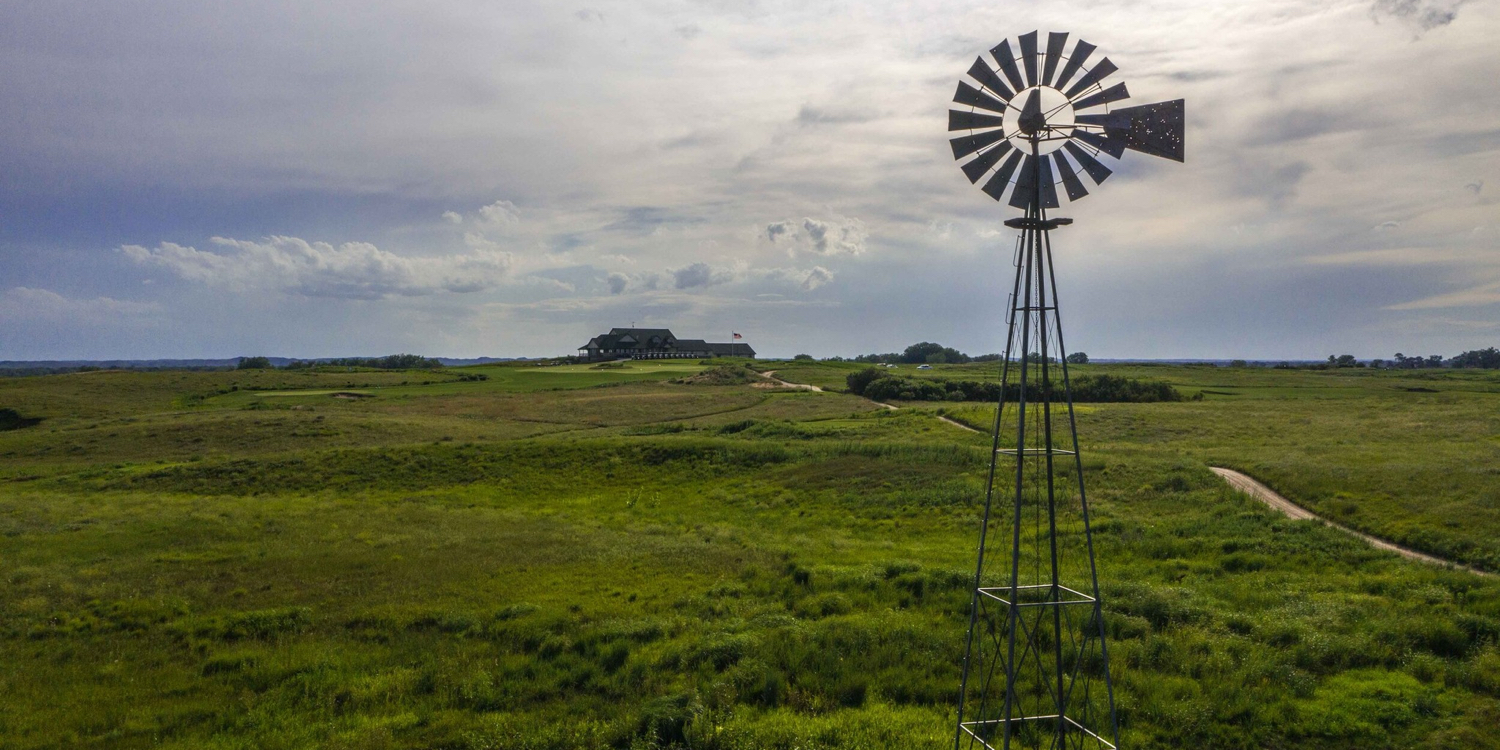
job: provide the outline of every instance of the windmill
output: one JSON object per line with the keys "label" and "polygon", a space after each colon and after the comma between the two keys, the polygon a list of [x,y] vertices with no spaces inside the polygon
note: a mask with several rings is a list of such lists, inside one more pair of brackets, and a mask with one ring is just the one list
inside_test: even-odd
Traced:
{"label": "windmill", "polygon": [[[993,62],[980,55],[958,85],[948,129],[965,133],[949,141],[966,177],[988,196],[1025,212],[1003,223],[1020,231],[1014,253],[1015,277],[1008,304],[1008,328],[966,641],[955,740],[957,748],[1116,748],[1118,733],[1101,602],[1067,358],[1060,323],[1050,232],[1073,221],[1046,213],[1059,205],[1059,184],[1070,202],[1089,195],[1081,172],[1097,186],[1113,173],[1101,158],[1120,159],[1126,149],[1183,162],[1183,100],[1114,108],[1129,97],[1125,83],[1104,83],[1118,68],[1106,57],[1093,62],[1096,46],[1079,39],[1068,52],[1068,33],[1049,33],[1042,51],[1035,31],[1017,37],[1019,55],[1007,39],[990,51]],[[1012,501],[997,507],[995,500],[1003,491]]]}

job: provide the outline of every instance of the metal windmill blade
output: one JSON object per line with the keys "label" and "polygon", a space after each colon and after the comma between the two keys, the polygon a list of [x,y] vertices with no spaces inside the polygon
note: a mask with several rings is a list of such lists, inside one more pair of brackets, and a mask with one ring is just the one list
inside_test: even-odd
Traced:
{"label": "metal windmill blade", "polygon": [[[953,100],[960,107],[950,110],[949,131],[958,131],[949,143],[966,177],[994,199],[1024,209],[1039,200],[1043,208],[1057,208],[1057,184],[1070,202],[1089,195],[1079,170],[1097,185],[1113,171],[1100,161],[1105,158],[1121,159],[1126,149],[1177,161],[1183,161],[1184,102],[1180,100],[1121,107],[1131,96],[1125,83],[1107,81],[1119,69],[1107,57],[1093,58],[1097,46],[1080,39],[1068,51],[1069,35],[1060,31],[1048,33],[1044,47],[1039,46],[1039,33],[1034,31],[1002,42],[989,51],[994,63],[979,55],[958,85]],[[1023,163],[1012,165],[1006,158],[1019,152]],[[997,181],[1003,169],[1006,179]]]}

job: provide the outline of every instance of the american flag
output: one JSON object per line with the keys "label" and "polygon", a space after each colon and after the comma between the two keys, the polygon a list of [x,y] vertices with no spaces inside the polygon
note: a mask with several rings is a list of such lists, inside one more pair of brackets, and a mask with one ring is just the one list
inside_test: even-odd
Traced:
{"label": "american flag", "polygon": [[733,339],[737,340],[743,338],[741,334],[737,333],[732,333],[732,335]]}

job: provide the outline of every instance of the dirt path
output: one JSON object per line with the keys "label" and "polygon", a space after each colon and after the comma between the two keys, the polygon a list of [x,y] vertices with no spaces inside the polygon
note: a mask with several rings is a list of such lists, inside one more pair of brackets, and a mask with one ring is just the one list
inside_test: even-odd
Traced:
{"label": "dirt path", "polygon": [[984,434],[983,431],[977,429],[949,418],[945,416],[939,415],[938,419],[949,424],[975,433]]}
{"label": "dirt path", "polygon": [[775,377],[776,370],[772,370],[759,373],[764,377],[782,386],[795,389],[807,390],[817,392],[824,392],[822,388],[811,384],[804,384],[790,383],[779,379]]}
{"label": "dirt path", "polygon": [[1379,549],[1394,552],[1406,558],[1431,564],[1460,569],[1483,576],[1494,576],[1495,574],[1462,565],[1407,548],[1349,528],[1322,518],[1302,507],[1295,504],[1260,482],[1238,471],[1219,467],[1209,467],[1211,471],[1223,478],[1235,489],[1256,499],[1291,518],[1299,520],[1316,520],[1358,538]]}

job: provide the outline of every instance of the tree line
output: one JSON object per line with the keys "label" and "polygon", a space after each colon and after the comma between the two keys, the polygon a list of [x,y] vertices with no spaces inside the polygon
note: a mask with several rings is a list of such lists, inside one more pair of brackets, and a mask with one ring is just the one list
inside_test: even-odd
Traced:
{"label": "tree line", "polygon": [[[412,354],[405,353],[372,358],[363,358],[357,357],[300,361],[294,360],[285,365],[284,370],[302,370],[320,367],[355,367],[394,370],[425,369],[439,369],[444,366],[438,359]],[[268,356],[240,357],[236,368],[241,370],[256,369],[275,369]]]}
{"label": "tree line", "polygon": [[[1451,358],[1445,358],[1441,355],[1411,356],[1398,352],[1390,360],[1379,358],[1369,360],[1368,363],[1358,361],[1352,354],[1329,355],[1327,361],[1311,366],[1316,369],[1329,369],[1367,367],[1381,369],[1418,369],[1441,368],[1468,369],[1500,369],[1500,350],[1494,347],[1465,351]],[[1279,367],[1290,368],[1291,364],[1283,363]],[[1242,360],[1236,360],[1231,366],[1240,364]]]}

